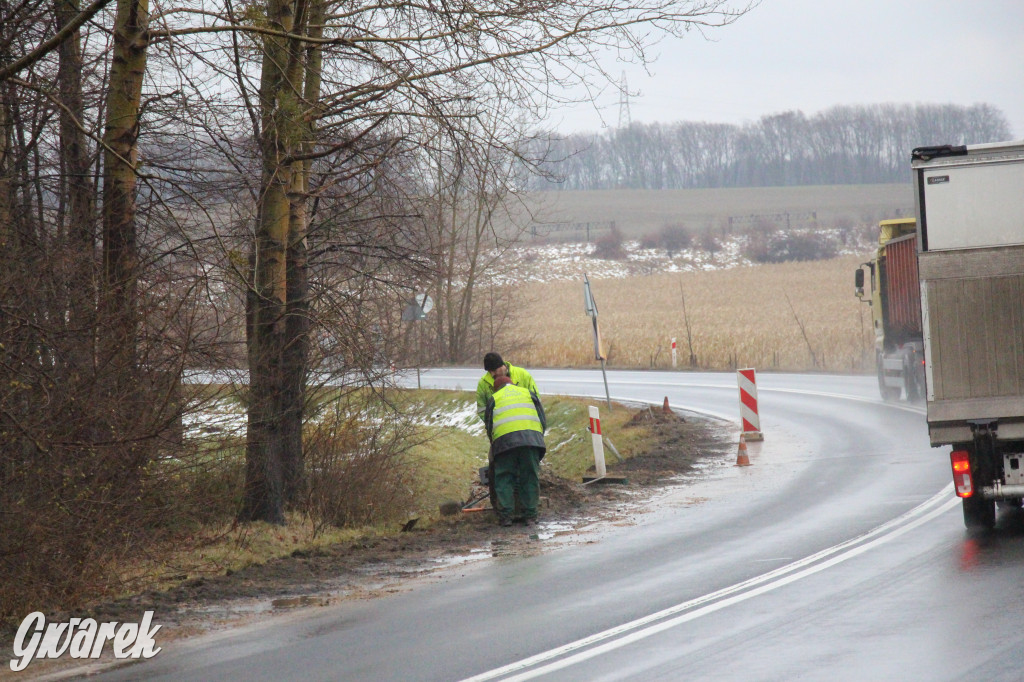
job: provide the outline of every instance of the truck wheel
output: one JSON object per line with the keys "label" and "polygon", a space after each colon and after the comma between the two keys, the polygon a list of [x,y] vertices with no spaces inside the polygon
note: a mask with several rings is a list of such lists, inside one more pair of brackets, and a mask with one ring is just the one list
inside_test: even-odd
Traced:
{"label": "truck wheel", "polygon": [[974,530],[988,530],[993,528],[995,524],[995,500],[987,500],[979,496],[973,496],[971,497],[962,499],[964,519],[965,526],[969,529]]}
{"label": "truck wheel", "polygon": [[896,401],[900,398],[901,390],[899,387],[891,387],[886,385],[884,379],[884,370],[881,357],[879,355],[876,360],[878,384],[881,397],[886,401]]}

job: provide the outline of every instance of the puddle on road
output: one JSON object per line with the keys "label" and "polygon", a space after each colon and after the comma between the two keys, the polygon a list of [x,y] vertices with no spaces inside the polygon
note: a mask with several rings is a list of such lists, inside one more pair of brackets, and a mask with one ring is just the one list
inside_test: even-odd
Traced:
{"label": "puddle on road", "polygon": [[555,522],[547,523],[541,522],[538,527],[538,531],[529,537],[533,539],[542,540],[550,540],[560,533],[566,533],[574,530],[573,526],[568,524]]}
{"label": "puddle on road", "polygon": [[217,618],[228,618],[265,613],[272,610],[271,602],[261,601],[248,602],[232,603],[227,605],[219,604],[210,606],[194,607],[188,608],[188,613],[196,613]]}
{"label": "puddle on road", "polygon": [[200,614],[213,619],[225,621],[233,621],[240,618],[277,613],[300,608],[331,605],[339,597],[344,597],[349,591],[343,591],[320,595],[306,595],[268,600],[241,601],[228,604],[218,604],[209,606],[188,608],[188,612],[192,614]]}
{"label": "puddle on road", "polygon": [[492,557],[490,548],[476,548],[471,550],[469,554],[464,554],[440,557],[432,560],[432,565],[423,569],[425,571],[433,570],[439,567],[445,568],[459,566],[486,559]]}
{"label": "puddle on road", "polygon": [[275,610],[281,610],[314,606],[326,606],[330,604],[329,600],[323,597],[305,595],[296,597],[275,599],[271,601],[271,608]]}
{"label": "puddle on road", "polygon": [[510,534],[506,537],[492,539],[482,546],[472,549],[468,553],[451,555],[433,559],[431,569],[460,566],[492,558],[505,558],[535,553],[533,543],[553,540],[557,538],[560,543],[568,544],[571,540],[570,534],[577,530],[572,522],[541,522],[535,531],[527,534],[521,534],[527,529],[518,529],[520,532]]}

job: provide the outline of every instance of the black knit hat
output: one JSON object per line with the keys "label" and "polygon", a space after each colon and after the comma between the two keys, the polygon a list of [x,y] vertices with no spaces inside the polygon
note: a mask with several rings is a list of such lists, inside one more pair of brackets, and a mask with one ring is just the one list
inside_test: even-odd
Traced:
{"label": "black knit hat", "polygon": [[501,356],[495,352],[489,352],[484,357],[484,369],[489,372],[493,371],[505,364]]}

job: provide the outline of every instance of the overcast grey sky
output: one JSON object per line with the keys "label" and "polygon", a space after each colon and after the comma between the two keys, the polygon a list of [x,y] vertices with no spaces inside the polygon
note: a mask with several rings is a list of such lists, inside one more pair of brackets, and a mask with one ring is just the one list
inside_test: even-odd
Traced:
{"label": "overcast grey sky", "polygon": [[[630,91],[640,93],[628,99],[632,122],[699,121],[741,123],[786,110],[800,110],[809,115],[840,104],[925,103],[968,105],[987,102],[1004,111],[1014,137],[1024,137],[1024,0],[762,0],[761,4],[732,25],[710,32],[710,42],[693,33],[682,39],[665,38],[654,51],[660,55],[648,76],[642,69],[610,60],[606,68],[617,77],[625,70]],[[602,129],[602,122],[614,127],[619,121],[620,98],[617,90],[609,88],[597,99],[600,115],[591,104],[560,111],[550,121],[561,132]]]}

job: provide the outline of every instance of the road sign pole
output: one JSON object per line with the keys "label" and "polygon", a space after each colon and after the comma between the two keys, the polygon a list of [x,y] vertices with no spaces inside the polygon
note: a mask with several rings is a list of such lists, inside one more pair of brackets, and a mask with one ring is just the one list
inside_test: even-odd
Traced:
{"label": "road sign pole", "polygon": [[588,277],[584,273],[584,294],[585,312],[592,318],[594,342],[595,358],[600,360],[603,378],[606,394],[606,400],[609,410],[612,410],[605,366],[605,360],[597,318],[598,312],[596,304],[592,294]]}
{"label": "road sign pole", "polygon": [[607,377],[605,369],[605,361],[602,357],[601,364],[602,372],[606,394],[606,402],[610,411],[612,411],[612,407],[609,393]]}
{"label": "road sign pole", "polygon": [[421,389],[421,376],[420,367],[422,363],[422,336],[417,322],[424,320],[433,307],[433,299],[425,293],[415,295],[406,305],[401,316],[402,321],[409,321],[413,326],[413,341],[417,375],[417,390]]}

